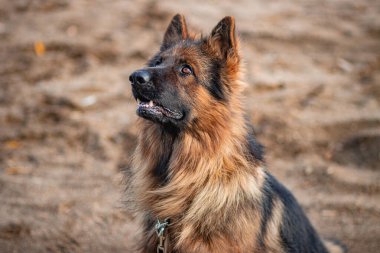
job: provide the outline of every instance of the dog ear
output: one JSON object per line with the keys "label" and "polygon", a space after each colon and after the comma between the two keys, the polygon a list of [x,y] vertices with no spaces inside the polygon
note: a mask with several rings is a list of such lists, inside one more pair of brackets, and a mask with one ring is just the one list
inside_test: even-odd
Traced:
{"label": "dog ear", "polygon": [[208,43],[218,55],[222,58],[226,59],[231,56],[238,56],[237,44],[237,40],[235,32],[235,22],[234,17],[228,16],[220,21],[215,27],[212,31],[208,39]]}
{"label": "dog ear", "polygon": [[186,23],[185,19],[183,15],[178,14],[174,16],[165,33],[162,45],[161,46],[161,50],[164,50],[176,43],[187,38],[188,36],[188,32]]}

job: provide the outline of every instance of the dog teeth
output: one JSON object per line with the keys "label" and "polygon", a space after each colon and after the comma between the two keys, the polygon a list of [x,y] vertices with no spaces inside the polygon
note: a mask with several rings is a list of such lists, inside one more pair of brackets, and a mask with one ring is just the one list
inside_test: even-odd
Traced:
{"label": "dog teeth", "polygon": [[138,105],[141,106],[139,107],[150,108],[155,106],[155,104],[152,100],[148,102],[144,102],[138,99],[137,98]]}

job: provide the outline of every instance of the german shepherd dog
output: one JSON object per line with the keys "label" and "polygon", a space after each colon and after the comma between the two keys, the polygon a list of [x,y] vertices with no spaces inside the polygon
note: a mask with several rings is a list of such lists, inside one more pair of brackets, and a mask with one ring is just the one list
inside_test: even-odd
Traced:
{"label": "german shepherd dog", "polygon": [[143,214],[143,230],[138,252],[213,253],[242,253],[265,252],[326,253],[327,249],[292,194],[265,169],[261,145],[256,140],[251,127],[245,116],[242,94],[244,85],[242,81],[241,60],[238,49],[238,39],[235,33],[234,17],[226,17],[218,23],[209,36],[200,36],[189,33],[184,17],[178,14],[172,20],[166,31],[160,50],[149,61],[145,67],[132,73],[130,77],[133,95],[138,103],[137,109],[139,130],[138,144],[132,159],[133,185],[140,213]]}

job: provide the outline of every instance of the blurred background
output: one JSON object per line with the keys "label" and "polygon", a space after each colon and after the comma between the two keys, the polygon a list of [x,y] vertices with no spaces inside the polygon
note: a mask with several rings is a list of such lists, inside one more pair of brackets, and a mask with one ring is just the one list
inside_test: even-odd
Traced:
{"label": "blurred background", "polygon": [[186,1],[170,0],[166,1],[34,0],[0,0],[0,252],[133,252],[130,248],[137,226],[123,204],[123,189],[121,168],[125,167],[136,142],[135,110],[136,104],[131,95],[128,75],[143,64],[158,48],[169,21],[174,14],[181,13],[186,16],[188,25],[195,31],[208,33],[217,22],[226,15],[235,16],[246,66],[247,95],[246,106],[257,133],[258,140],[265,145],[268,169],[295,194],[321,236],[340,240],[353,252],[380,252],[380,2],[369,0],[282,0]]}

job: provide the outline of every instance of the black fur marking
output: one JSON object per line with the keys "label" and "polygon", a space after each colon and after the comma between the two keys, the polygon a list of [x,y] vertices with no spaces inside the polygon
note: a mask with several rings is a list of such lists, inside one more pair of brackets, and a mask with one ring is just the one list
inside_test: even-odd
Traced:
{"label": "black fur marking", "polygon": [[252,129],[249,134],[248,133],[247,139],[249,150],[252,156],[254,156],[254,158],[260,161],[264,161],[264,150],[263,146],[259,143],[257,141],[253,133],[253,127]]}
{"label": "black fur marking", "polygon": [[271,175],[267,172],[267,182],[274,194],[276,194],[282,202],[284,206],[284,210],[282,218],[282,222],[280,230],[280,234],[285,252],[294,253],[328,253],[321,240],[301,208],[292,194]]}
{"label": "black fur marking", "polygon": [[168,173],[168,166],[171,154],[172,151],[170,149],[169,151],[164,153],[164,154],[159,160],[153,172],[154,176],[158,178],[160,182],[161,183],[166,184],[168,179],[167,177]]}
{"label": "black fur marking", "polygon": [[168,167],[170,159],[172,154],[174,138],[175,140],[177,133],[177,129],[169,126],[163,126],[163,135],[166,135],[166,137],[162,138],[164,147],[163,146],[164,153],[162,154],[153,170],[153,175],[158,179],[159,183],[161,186],[166,185],[169,179],[168,176]]}
{"label": "black fur marking", "polygon": [[[152,235],[151,231],[154,229],[155,221],[151,216],[150,214],[146,214],[143,218],[143,231],[146,242],[152,239]],[[150,247],[152,246],[148,244],[139,244],[139,245],[135,250],[139,252],[153,252],[154,249]]]}
{"label": "black fur marking", "polygon": [[160,49],[162,51],[166,50],[174,44],[184,39],[186,39],[187,35],[186,25],[185,20],[181,17],[183,16],[176,14],[173,18],[165,33],[163,42]]}
{"label": "black fur marking", "polygon": [[258,237],[258,242],[260,247],[263,252],[265,251],[265,245],[264,240],[267,233],[267,229],[268,221],[271,219],[272,215],[273,207],[274,195],[270,187],[268,180],[266,179],[264,183],[263,190],[263,196],[261,202],[261,213],[262,217],[260,227],[260,231]]}
{"label": "black fur marking", "polygon": [[146,66],[149,67],[155,67],[157,62],[160,61],[161,58],[160,53],[160,52],[158,53],[151,58],[147,63]]}
{"label": "black fur marking", "polygon": [[225,94],[223,85],[221,81],[221,64],[217,61],[216,61],[212,63],[210,71],[211,74],[210,83],[205,86],[213,97],[220,101],[225,101],[226,99],[226,94]]}
{"label": "black fur marking", "polygon": [[144,231],[147,233],[153,229],[155,224],[155,220],[150,216],[152,215],[145,215],[144,218],[144,223],[143,221],[144,227]]}

